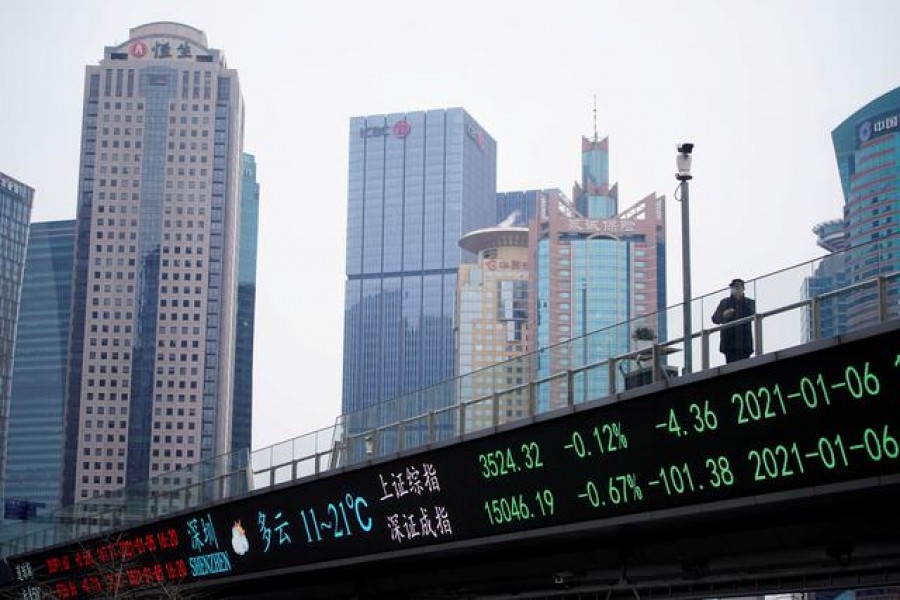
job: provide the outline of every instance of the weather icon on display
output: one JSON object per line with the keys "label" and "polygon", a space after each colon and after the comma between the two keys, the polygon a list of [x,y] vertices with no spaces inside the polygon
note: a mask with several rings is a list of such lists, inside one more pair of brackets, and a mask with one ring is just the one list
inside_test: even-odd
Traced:
{"label": "weather icon on display", "polygon": [[232,537],[231,541],[233,549],[238,555],[242,556],[249,551],[249,542],[246,536],[245,531],[240,522],[240,519],[234,523],[232,530]]}

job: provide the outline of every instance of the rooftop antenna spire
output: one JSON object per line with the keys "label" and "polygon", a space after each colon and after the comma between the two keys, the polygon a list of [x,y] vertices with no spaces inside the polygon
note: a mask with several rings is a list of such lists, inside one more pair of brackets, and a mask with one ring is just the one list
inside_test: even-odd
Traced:
{"label": "rooftop antenna spire", "polygon": [[594,143],[598,142],[597,116],[597,99],[596,94],[594,94],[593,111],[593,115],[594,135],[593,139]]}

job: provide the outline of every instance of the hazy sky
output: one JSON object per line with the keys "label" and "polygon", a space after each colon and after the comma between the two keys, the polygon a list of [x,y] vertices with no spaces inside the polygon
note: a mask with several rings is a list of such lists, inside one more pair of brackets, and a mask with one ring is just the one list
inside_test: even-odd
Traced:
{"label": "hazy sky", "polygon": [[0,170],[36,188],[33,221],[75,217],[84,69],[102,59],[104,46],[126,41],[130,28],[152,21],[178,21],[204,30],[212,47],[224,50],[229,66],[239,71],[246,107],[245,150],[256,155],[261,191],[253,436],[257,448],[332,424],[340,411],[348,130],[351,115],[463,106],[498,142],[498,191],[558,187],[569,193],[580,173],[580,136],[592,134],[592,102],[596,94],[600,134],[610,136],[610,176],[619,183],[622,209],[652,191],[667,195],[670,305],[681,300],[680,205],[673,200],[676,142],[696,143],[690,203],[694,295],[724,287],[733,276],[750,278],[821,255],[810,227],[841,214],[842,198],[829,136],[832,129],[863,104],[900,85],[900,1],[806,1],[776,0],[730,1],[379,1],[329,2],[0,0]]}

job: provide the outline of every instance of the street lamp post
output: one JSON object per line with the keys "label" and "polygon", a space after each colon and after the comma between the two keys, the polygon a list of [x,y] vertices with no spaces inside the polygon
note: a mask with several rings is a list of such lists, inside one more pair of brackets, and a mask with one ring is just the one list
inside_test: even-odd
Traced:
{"label": "street lamp post", "polygon": [[692,299],[691,286],[690,243],[689,200],[689,182],[692,178],[691,171],[691,164],[693,143],[682,143],[677,146],[676,164],[678,171],[675,178],[680,182],[680,191],[682,234],[682,264],[683,286],[684,358],[684,370],[686,374],[692,372],[692,322],[691,303]]}

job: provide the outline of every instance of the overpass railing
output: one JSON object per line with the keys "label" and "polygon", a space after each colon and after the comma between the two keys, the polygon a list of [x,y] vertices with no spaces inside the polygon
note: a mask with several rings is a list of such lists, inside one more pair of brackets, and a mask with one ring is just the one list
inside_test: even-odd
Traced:
{"label": "overpass railing", "polygon": [[[251,457],[253,485],[258,489],[447,440],[586,401],[610,398],[626,390],[678,376],[683,372],[685,343],[681,303],[659,313],[648,315],[541,349],[338,418],[336,425],[255,451]],[[711,318],[720,300],[728,294],[727,288],[693,299],[691,333],[692,364],[704,370],[725,364],[717,349],[722,329],[744,322],[752,323],[755,354],[770,353],[824,337],[830,337],[900,316],[900,272],[895,270],[894,252],[900,252],[900,234],[764,275],[746,283],[746,294],[756,301],[756,315],[725,325],[712,325]],[[865,264],[866,270],[856,273],[856,281],[850,282],[842,275],[846,258]],[[648,345],[632,338],[638,328],[651,328],[657,336]]]}
{"label": "overpass railing", "polygon": [[[238,452],[214,458],[53,512],[49,516],[0,528],[0,556],[18,554],[81,537],[134,526],[149,519],[210,504],[264,488],[443,441],[590,400],[609,399],[624,391],[677,376],[683,371],[685,345],[680,305],[547,347],[338,418],[335,425],[252,452]],[[768,353],[823,337],[829,337],[900,316],[900,272],[890,270],[896,263],[878,245],[890,247],[882,240],[871,243],[876,249],[866,277],[851,283],[840,280],[840,263],[846,256],[873,255],[869,246],[832,254],[748,281],[746,294],[756,300],[757,314],[745,320],[752,323],[756,354]],[[711,316],[726,291],[719,290],[693,300],[691,333],[693,364],[704,370],[720,366],[724,361],[716,350],[723,326],[711,325]],[[654,340],[634,340],[633,332],[646,327],[655,333]]]}

